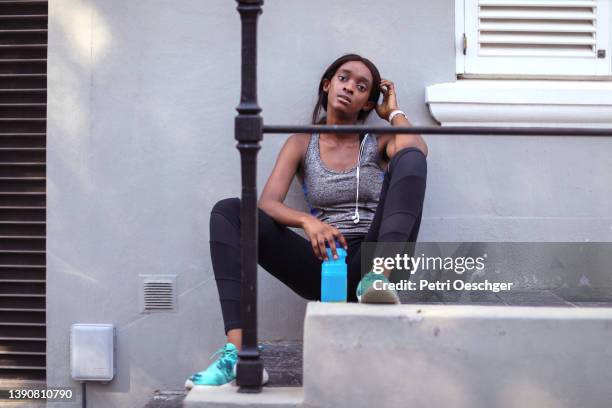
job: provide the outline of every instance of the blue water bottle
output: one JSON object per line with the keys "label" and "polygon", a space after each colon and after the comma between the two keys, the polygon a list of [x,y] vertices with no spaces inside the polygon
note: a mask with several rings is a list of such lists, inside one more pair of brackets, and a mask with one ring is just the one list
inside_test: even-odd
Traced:
{"label": "blue water bottle", "polygon": [[347,267],[346,260],[347,252],[342,248],[337,246],[338,259],[333,259],[331,248],[326,248],[328,259],[327,261],[323,261],[321,268],[321,302],[347,302]]}

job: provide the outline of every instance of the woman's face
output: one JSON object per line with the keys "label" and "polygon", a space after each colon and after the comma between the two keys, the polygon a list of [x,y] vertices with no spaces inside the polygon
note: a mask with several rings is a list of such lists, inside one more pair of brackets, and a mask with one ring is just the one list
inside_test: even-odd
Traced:
{"label": "woman's face", "polygon": [[349,61],[340,66],[330,81],[325,78],[322,89],[328,93],[328,103],[327,110],[333,109],[339,113],[342,112],[346,116],[357,116],[361,110],[370,110],[374,107],[374,103],[368,100],[373,86],[378,86],[378,84],[373,84],[372,74],[365,64],[359,61]]}

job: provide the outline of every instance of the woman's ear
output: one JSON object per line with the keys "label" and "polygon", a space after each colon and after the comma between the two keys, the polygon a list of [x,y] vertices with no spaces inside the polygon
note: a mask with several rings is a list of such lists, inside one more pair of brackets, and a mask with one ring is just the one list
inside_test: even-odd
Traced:
{"label": "woman's ear", "polygon": [[326,79],[323,79],[323,86],[322,90],[327,93],[329,92],[329,89],[331,84],[330,80]]}

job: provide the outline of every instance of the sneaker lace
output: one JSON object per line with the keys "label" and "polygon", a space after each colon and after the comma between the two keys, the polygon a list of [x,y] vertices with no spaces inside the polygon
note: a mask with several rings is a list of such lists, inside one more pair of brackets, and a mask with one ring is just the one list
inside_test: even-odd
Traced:
{"label": "sneaker lace", "polygon": [[231,370],[236,359],[235,357],[236,353],[234,350],[230,351],[225,347],[221,347],[213,353],[211,355],[209,358],[210,359],[219,354],[222,356],[217,360],[216,365],[219,369]]}
{"label": "sneaker lace", "polygon": [[[222,356],[218,359],[216,364],[218,368],[222,369],[224,367],[231,370],[233,366],[237,359],[237,350],[228,350],[225,346],[220,348],[211,354],[209,358],[210,359],[219,354]],[[266,348],[262,345],[257,345],[260,352]]]}

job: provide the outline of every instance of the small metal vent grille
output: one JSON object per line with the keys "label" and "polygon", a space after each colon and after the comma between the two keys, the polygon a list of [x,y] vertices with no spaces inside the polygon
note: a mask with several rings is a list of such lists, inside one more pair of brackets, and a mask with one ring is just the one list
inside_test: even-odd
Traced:
{"label": "small metal vent grille", "polygon": [[142,280],[141,301],[141,309],[143,313],[154,312],[161,312],[174,311],[176,307],[176,276],[141,275]]}

